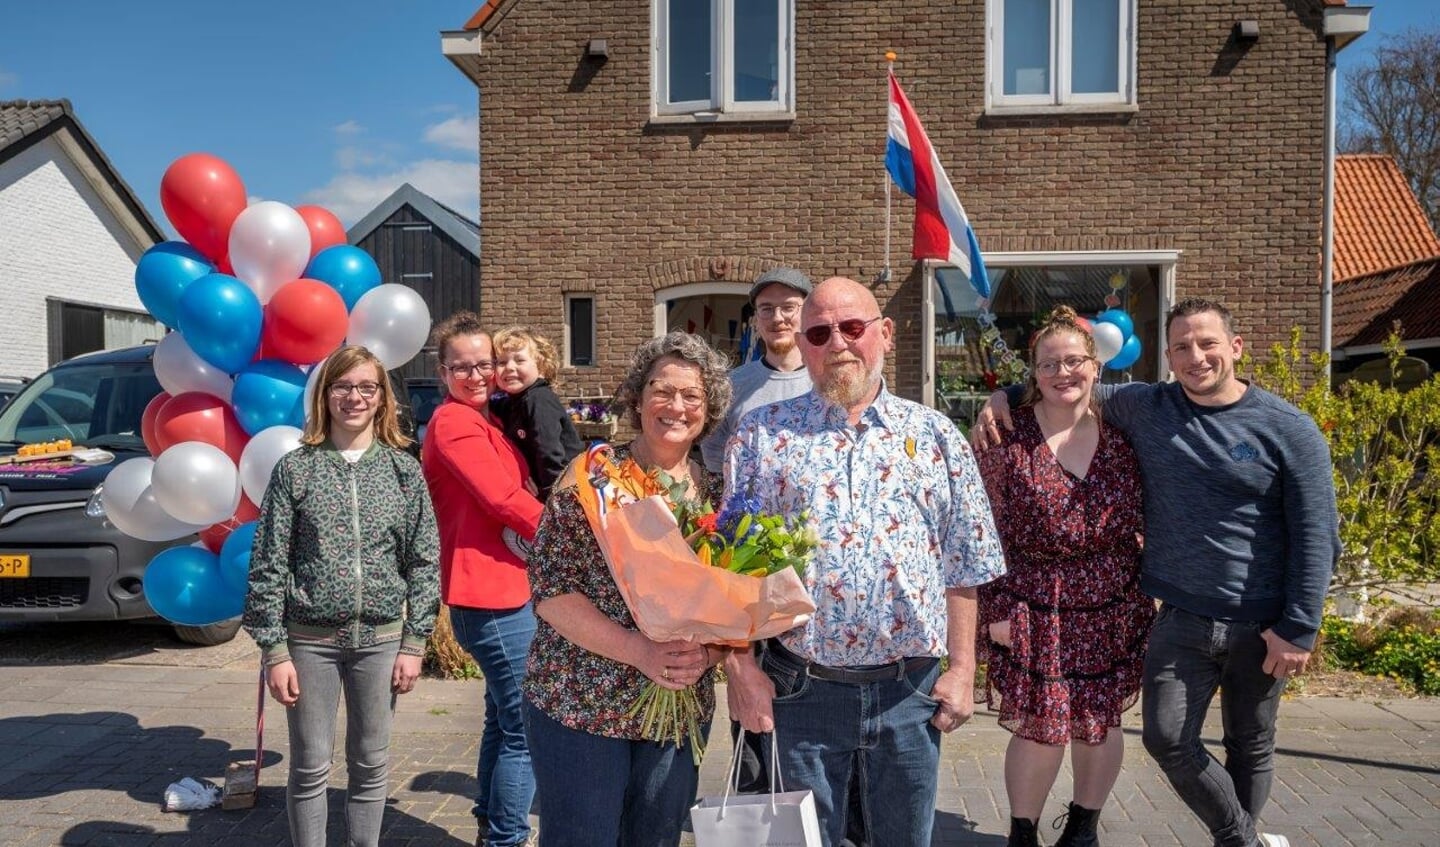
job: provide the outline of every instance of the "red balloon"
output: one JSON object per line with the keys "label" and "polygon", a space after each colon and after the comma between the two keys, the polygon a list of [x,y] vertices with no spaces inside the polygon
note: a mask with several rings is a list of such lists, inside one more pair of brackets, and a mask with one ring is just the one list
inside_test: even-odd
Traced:
{"label": "red balloon", "polygon": [[258,518],[259,510],[248,497],[242,494],[240,505],[233,516],[225,521],[217,523],[203,530],[198,533],[200,539],[211,552],[218,554],[225,541],[233,530],[248,522]]}
{"label": "red balloon", "polygon": [[228,404],[211,395],[199,392],[186,392],[172,398],[162,406],[156,416],[155,439],[160,452],[176,444],[187,441],[201,441],[220,448],[238,465],[242,451],[249,438]]}
{"label": "red balloon", "polygon": [[156,420],[161,407],[171,399],[172,395],[162,391],[150,401],[142,412],[141,425],[142,440],[152,456],[158,456],[161,451],[156,432]]}
{"label": "red balloon", "polygon": [[347,243],[347,234],[340,220],[328,210],[320,206],[305,205],[296,207],[295,210],[304,220],[311,237],[311,258],[326,248]]}
{"label": "red balloon", "polygon": [[181,236],[209,259],[219,261],[227,255],[229,232],[236,218],[247,206],[247,194],[237,173],[224,161],[210,154],[195,153],[182,156],[170,165],[162,178],[160,196],[163,210]]}
{"label": "red balloon", "polygon": [[348,330],[348,320],[344,300],[336,290],[323,282],[307,279],[297,279],[281,286],[264,308],[264,321],[262,333],[262,346],[268,356],[299,365],[321,361],[343,341]]}

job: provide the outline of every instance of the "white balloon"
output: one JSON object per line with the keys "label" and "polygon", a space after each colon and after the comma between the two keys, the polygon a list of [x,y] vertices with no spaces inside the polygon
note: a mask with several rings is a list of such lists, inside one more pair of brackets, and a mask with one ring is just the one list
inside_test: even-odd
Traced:
{"label": "white balloon", "polygon": [[315,393],[321,372],[326,360],[313,365],[307,375],[307,379],[304,391],[304,417],[307,424],[312,417],[313,403]]}
{"label": "white balloon", "polygon": [[1108,362],[1118,354],[1125,341],[1123,333],[1119,327],[1107,322],[1092,321],[1092,334],[1098,359],[1103,363]]}
{"label": "white balloon", "polygon": [[125,535],[147,541],[157,542],[174,540],[197,532],[206,525],[193,525],[177,519],[168,514],[156,500],[151,483],[155,461],[142,457],[122,462],[109,473],[102,486],[101,498],[108,520]]}
{"label": "white balloon", "polygon": [[152,481],[156,501],[174,518],[188,523],[208,526],[233,516],[240,502],[241,490],[237,468],[223,450],[203,442],[191,441],[172,445],[155,460]]}
{"label": "white balloon", "polygon": [[261,504],[275,466],[284,455],[300,446],[301,429],[285,425],[275,425],[260,431],[248,442],[242,452],[239,467],[240,482],[246,496],[255,504]]}
{"label": "white balloon", "polygon": [[235,220],[229,235],[229,258],[236,275],[254,291],[262,304],[266,304],[281,286],[300,277],[309,262],[311,243],[309,232],[304,220],[293,208],[276,201],[261,201],[246,208]]}
{"label": "white balloon", "polygon": [[432,327],[428,308],[419,294],[406,286],[395,284],[381,284],[362,295],[351,310],[347,343],[364,346],[382,362],[387,370],[398,368],[415,356],[423,348]]}
{"label": "white balloon", "polygon": [[156,376],[163,389],[172,396],[190,392],[200,392],[209,394],[229,404],[233,389],[233,380],[225,373],[195,354],[179,331],[172,331],[160,340],[153,355],[153,364]]}

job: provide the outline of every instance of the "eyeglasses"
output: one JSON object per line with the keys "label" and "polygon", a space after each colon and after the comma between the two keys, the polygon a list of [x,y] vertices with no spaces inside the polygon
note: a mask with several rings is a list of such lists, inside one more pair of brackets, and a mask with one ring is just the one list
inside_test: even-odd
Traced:
{"label": "eyeglasses", "polygon": [[832,334],[832,329],[838,329],[843,338],[848,342],[858,341],[865,333],[869,326],[877,321],[881,320],[883,316],[879,316],[866,320],[854,318],[841,321],[835,324],[818,325],[804,329],[803,334],[808,343],[816,347],[824,346],[830,341]]}
{"label": "eyeglasses", "polygon": [[358,392],[362,398],[367,400],[375,398],[380,390],[379,383],[367,382],[355,384],[338,382],[330,385],[329,390],[330,396],[336,399],[342,399],[348,396],[352,390]]}
{"label": "eyeglasses", "polygon": [[1070,372],[1077,371],[1087,363],[1093,360],[1092,356],[1069,356],[1059,360],[1045,360],[1036,364],[1035,369],[1037,375],[1044,377],[1052,377],[1058,375],[1061,371]]}
{"label": "eyeglasses", "polygon": [[788,303],[776,306],[768,304],[757,308],[756,313],[763,320],[773,320],[777,317],[784,319],[790,319],[796,316],[802,307],[800,303]]}
{"label": "eyeglasses", "polygon": [[495,364],[492,360],[473,364],[461,364],[447,365],[442,363],[440,367],[456,378],[467,378],[474,374],[486,375],[494,372]]}
{"label": "eyeglasses", "polygon": [[649,393],[648,402],[662,406],[670,406],[678,396],[684,407],[692,411],[701,408],[706,401],[706,395],[704,391],[694,388],[678,389],[668,384],[653,380],[648,383]]}

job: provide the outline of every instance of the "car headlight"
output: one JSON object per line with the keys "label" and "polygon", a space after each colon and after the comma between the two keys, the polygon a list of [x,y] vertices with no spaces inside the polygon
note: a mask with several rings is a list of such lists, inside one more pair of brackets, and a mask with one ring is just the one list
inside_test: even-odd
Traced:
{"label": "car headlight", "polygon": [[88,517],[101,519],[106,517],[106,511],[102,497],[103,483],[96,487],[88,499],[85,508],[85,513]]}

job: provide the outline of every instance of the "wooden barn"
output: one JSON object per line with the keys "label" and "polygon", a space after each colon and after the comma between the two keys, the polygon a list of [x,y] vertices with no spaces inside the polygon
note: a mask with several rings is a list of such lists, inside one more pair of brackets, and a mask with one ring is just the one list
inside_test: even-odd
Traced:
{"label": "wooden barn", "polygon": [[[407,285],[422,295],[435,322],[459,310],[481,311],[479,224],[405,183],[347,231],[349,243],[363,249],[375,259],[384,282]],[[392,374],[404,378],[435,376],[434,352],[427,349]]]}

